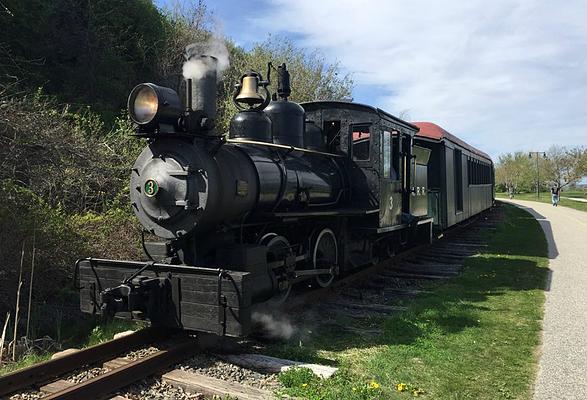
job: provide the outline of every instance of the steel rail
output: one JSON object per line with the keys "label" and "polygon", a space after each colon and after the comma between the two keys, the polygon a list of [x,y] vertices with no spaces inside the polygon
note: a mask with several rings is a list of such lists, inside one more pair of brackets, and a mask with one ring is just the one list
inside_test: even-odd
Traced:
{"label": "steel rail", "polygon": [[157,328],[146,328],[125,336],[102,343],[50,360],[13,372],[4,376],[0,377],[0,396],[2,396],[26,388],[35,384],[44,382],[63,374],[84,366],[102,361],[113,357],[134,347],[144,345],[154,341],[160,340],[168,335],[168,330]]}
{"label": "steel rail", "polygon": [[43,400],[52,400],[57,399],[64,400],[87,399],[97,400],[111,396],[111,394],[143,378],[157,373],[189,356],[198,349],[197,341],[190,338],[186,338],[177,344],[167,349],[158,351],[148,356],[141,358],[75,385],[49,395],[43,397]]}

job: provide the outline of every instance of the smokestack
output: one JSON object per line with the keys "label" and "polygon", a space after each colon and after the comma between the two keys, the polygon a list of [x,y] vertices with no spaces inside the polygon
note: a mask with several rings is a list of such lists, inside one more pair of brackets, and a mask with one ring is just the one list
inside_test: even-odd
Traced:
{"label": "smokestack", "polygon": [[184,75],[188,75],[187,86],[192,85],[187,90],[187,94],[192,96],[189,102],[193,111],[203,111],[209,119],[215,119],[217,107],[217,65],[218,61],[216,57],[205,55],[192,55],[188,59],[186,64],[194,69],[191,74],[186,74],[184,69]]}

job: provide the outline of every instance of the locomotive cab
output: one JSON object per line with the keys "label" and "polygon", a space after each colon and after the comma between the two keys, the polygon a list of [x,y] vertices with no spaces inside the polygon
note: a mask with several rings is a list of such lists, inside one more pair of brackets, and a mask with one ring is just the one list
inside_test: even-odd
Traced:
{"label": "locomotive cab", "polygon": [[307,118],[314,124],[323,127],[322,134],[329,151],[342,155],[346,158],[351,170],[352,207],[364,209],[370,214],[378,214],[377,229],[379,233],[400,229],[413,220],[427,218],[427,176],[426,169],[430,153],[428,149],[413,146],[413,139],[419,128],[379,109],[355,103],[330,101],[303,103]]}
{"label": "locomotive cab", "polygon": [[341,155],[346,162],[350,183],[350,208],[364,212],[363,218],[351,218],[349,222],[354,240],[348,246],[345,256],[350,260],[350,268],[361,266],[399,250],[404,244],[418,240],[430,241],[432,221],[428,216],[427,166],[430,150],[413,147],[413,139],[418,130],[416,126],[395,117],[380,109],[360,104],[345,102],[319,101],[303,103],[307,119],[317,126],[322,126],[322,138],[329,151]]}

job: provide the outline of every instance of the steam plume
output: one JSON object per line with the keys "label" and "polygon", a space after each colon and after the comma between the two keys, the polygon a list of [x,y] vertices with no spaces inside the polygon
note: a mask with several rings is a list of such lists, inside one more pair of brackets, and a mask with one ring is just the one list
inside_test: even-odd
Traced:
{"label": "steam plume", "polygon": [[278,318],[275,316],[266,313],[258,312],[253,312],[252,317],[253,322],[257,323],[262,325],[270,336],[276,338],[280,338],[286,340],[290,338],[294,334],[296,330],[292,324],[288,320],[284,318]]}
{"label": "steam plume", "polygon": [[[216,68],[217,77],[220,79],[223,73],[229,66],[229,53],[224,40],[217,36],[211,36],[209,40],[205,43],[192,43],[186,47],[186,61],[183,65],[183,76],[187,79],[200,79]],[[215,57],[217,60],[216,64],[208,58],[200,58],[199,55],[207,55]]]}

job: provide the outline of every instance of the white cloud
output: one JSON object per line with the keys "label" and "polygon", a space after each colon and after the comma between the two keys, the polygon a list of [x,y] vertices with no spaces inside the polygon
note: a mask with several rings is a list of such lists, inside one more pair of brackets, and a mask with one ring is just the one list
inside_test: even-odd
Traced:
{"label": "white cloud", "polygon": [[259,9],[265,10],[256,22],[272,31],[276,29],[302,37],[301,45],[322,50],[331,60],[339,60],[346,71],[353,72],[357,85],[378,85],[377,97],[368,102],[396,114],[407,109],[412,119],[433,121],[493,155],[512,150],[544,150],[554,143],[566,145],[587,145],[587,47],[587,2],[580,0],[563,2],[494,0],[488,1],[449,2],[416,0],[408,1],[276,0]]}

